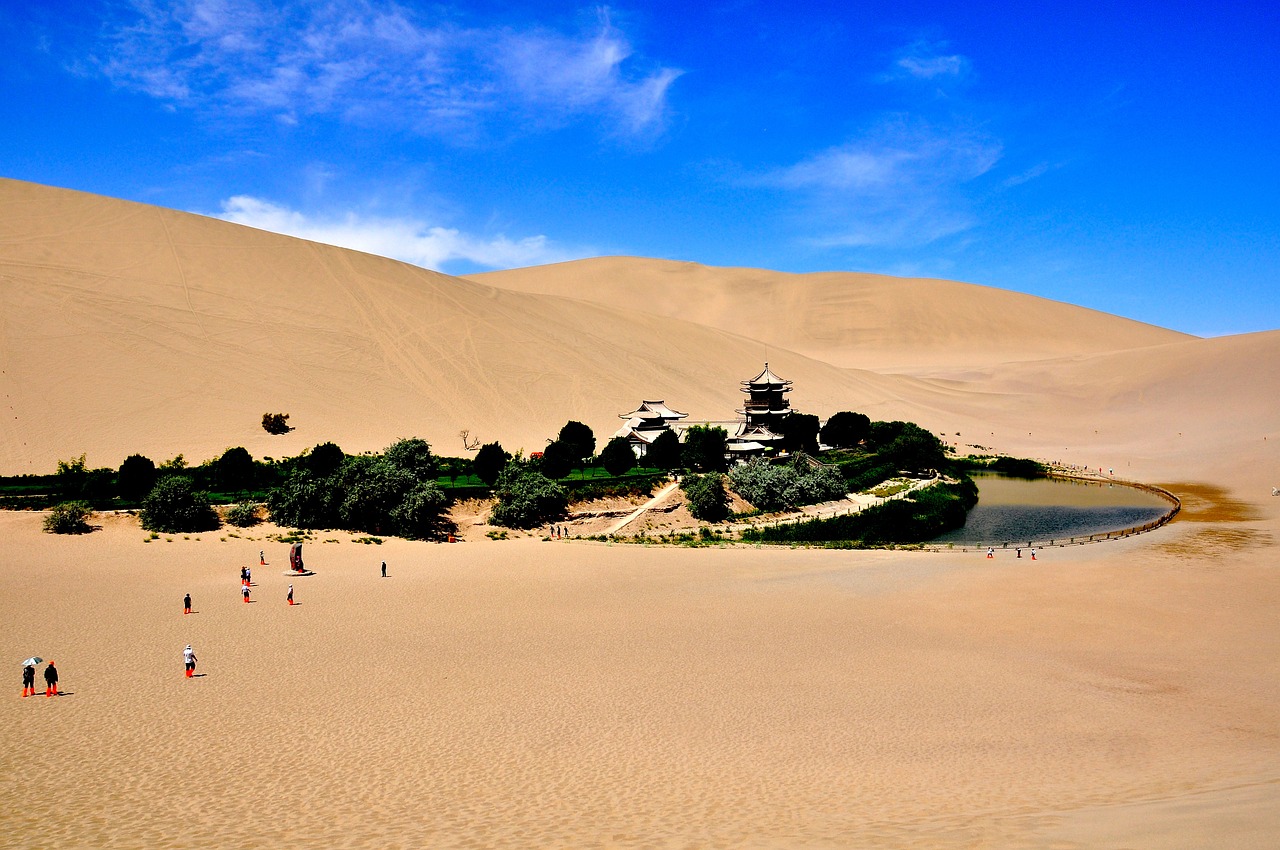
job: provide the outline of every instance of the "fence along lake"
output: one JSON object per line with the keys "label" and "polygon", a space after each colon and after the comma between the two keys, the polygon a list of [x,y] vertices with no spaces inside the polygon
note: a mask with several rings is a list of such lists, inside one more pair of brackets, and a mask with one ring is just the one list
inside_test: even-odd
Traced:
{"label": "fence along lake", "polygon": [[1112,482],[1097,482],[1058,478],[1022,479],[980,473],[973,478],[979,489],[979,503],[969,512],[965,526],[934,539],[933,543],[972,545],[1027,545],[1033,541],[1037,543],[1058,542],[1141,526],[1159,519],[1173,507],[1168,500],[1152,492]]}

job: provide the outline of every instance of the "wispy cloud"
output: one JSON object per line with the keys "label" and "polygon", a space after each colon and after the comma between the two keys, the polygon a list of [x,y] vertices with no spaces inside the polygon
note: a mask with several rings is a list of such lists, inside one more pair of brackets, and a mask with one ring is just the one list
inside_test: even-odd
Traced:
{"label": "wispy cloud", "polygon": [[999,141],[976,130],[941,128],[900,117],[887,120],[863,136],[768,173],[756,180],[758,184],[791,192],[812,243],[825,247],[920,246],[971,228],[975,223],[964,185],[990,171],[1002,155]]}
{"label": "wispy cloud", "polygon": [[497,120],[537,118],[534,125],[588,118],[602,122],[609,133],[630,136],[660,133],[668,114],[668,91],[681,72],[640,59],[627,39],[602,9],[597,26],[585,33],[467,27],[376,0],[270,3],[265,0],[132,0],[128,17],[109,26],[93,61],[98,71],[120,87],[144,93],[173,105],[228,114],[268,113],[289,124],[313,115],[334,115],[352,122],[407,128],[425,134],[471,133]]}
{"label": "wispy cloud", "polygon": [[223,202],[221,212],[213,215],[224,220],[274,232],[396,259],[436,270],[443,270],[453,263],[464,263],[486,268],[507,268],[558,262],[585,256],[585,252],[574,252],[555,245],[542,235],[512,239],[503,234],[478,236],[412,219],[363,216],[354,212],[320,216],[311,216],[265,200],[241,194]]}
{"label": "wispy cloud", "polygon": [[938,43],[925,40],[918,40],[897,51],[891,70],[884,75],[884,79],[900,79],[907,78],[940,82],[948,80],[960,80],[968,78],[972,72],[972,66],[968,58],[960,54],[946,52],[946,43]]}

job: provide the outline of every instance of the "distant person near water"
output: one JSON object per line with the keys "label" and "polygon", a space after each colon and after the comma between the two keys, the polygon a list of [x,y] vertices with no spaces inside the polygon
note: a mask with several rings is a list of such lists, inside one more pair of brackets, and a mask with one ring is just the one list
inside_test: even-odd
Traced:
{"label": "distant person near water", "polygon": [[59,696],[58,687],[59,675],[57,670],[53,661],[49,661],[44,673],[44,677],[47,685],[46,690],[46,697]]}
{"label": "distant person near water", "polygon": [[192,647],[189,643],[183,651],[185,674],[186,678],[193,678],[197,659]]}
{"label": "distant person near water", "polygon": [[189,593],[184,596],[184,615],[187,615],[191,613],[192,601]]}

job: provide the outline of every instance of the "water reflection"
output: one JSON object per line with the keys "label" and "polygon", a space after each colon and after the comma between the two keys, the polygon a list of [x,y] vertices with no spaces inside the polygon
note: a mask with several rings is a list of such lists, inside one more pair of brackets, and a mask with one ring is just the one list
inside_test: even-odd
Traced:
{"label": "water reflection", "polygon": [[1083,537],[1142,525],[1159,519],[1170,507],[1168,502],[1156,494],[1121,485],[1061,479],[1022,480],[990,475],[974,476],[979,490],[979,503],[969,514],[964,527],[937,538],[936,543],[1015,545]]}

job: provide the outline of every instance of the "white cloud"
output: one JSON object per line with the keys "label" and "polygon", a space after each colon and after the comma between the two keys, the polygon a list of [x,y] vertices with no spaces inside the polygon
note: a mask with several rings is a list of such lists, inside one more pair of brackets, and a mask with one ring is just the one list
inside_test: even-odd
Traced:
{"label": "white cloud", "polygon": [[944,52],[945,44],[935,43],[923,40],[919,40],[897,51],[892,71],[885,75],[885,79],[900,79],[906,77],[940,82],[945,79],[960,80],[968,77],[972,71],[972,66],[967,57],[959,54],[949,54]]}
{"label": "white cloud", "polygon": [[774,170],[757,179],[757,184],[790,191],[804,225],[813,234],[808,241],[819,246],[919,246],[966,230],[976,225],[964,185],[990,171],[1002,155],[1000,142],[980,132],[954,128],[942,129],[897,118],[885,122],[863,137],[817,153],[790,166]]}
{"label": "white cloud", "polygon": [[222,213],[214,216],[230,222],[395,259],[439,271],[452,262],[462,262],[488,268],[507,268],[559,262],[584,256],[555,246],[543,235],[512,239],[503,234],[481,237],[407,218],[365,217],[353,212],[321,217],[315,217],[251,196],[239,195],[222,202]]}
{"label": "white cloud", "polygon": [[111,28],[95,61],[101,73],[117,85],[175,104],[231,115],[256,112],[273,113],[286,123],[310,115],[336,115],[348,120],[443,135],[474,130],[507,118],[521,124],[560,123],[588,117],[603,121],[611,134],[652,135],[662,129],[668,109],[668,91],[680,71],[656,66],[645,68],[624,35],[602,14],[597,30],[584,34],[463,27],[378,0],[270,3],[265,0],[133,0],[130,19]]}

